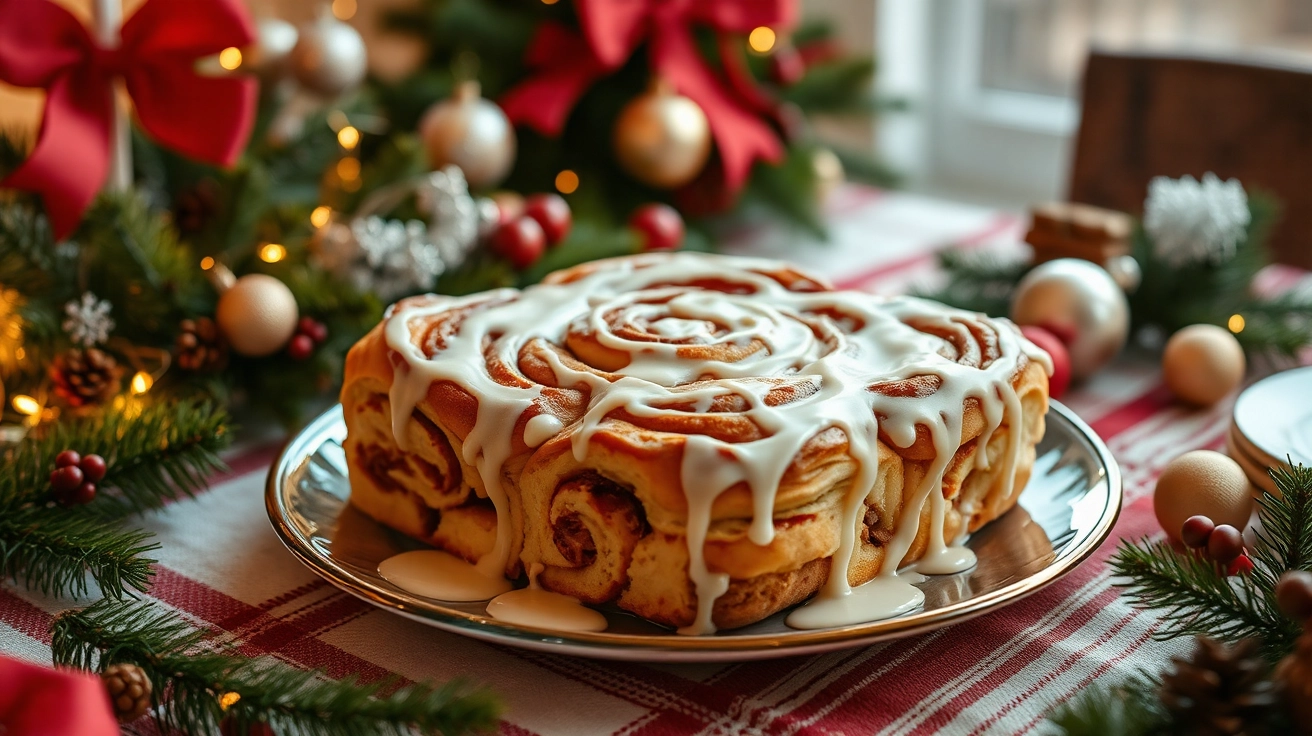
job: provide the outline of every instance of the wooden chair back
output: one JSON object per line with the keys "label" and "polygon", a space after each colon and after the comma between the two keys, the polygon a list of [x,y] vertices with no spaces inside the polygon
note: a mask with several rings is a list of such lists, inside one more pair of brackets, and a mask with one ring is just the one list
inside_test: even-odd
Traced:
{"label": "wooden chair back", "polygon": [[1140,214],[1149,181],[1157,175],[1198,177],[1210,170],[1224,179],[1237,177],[1249,191],[1268,191],[1281,201],[1281,216],[1268,242],[1277,261],[1312,269],[1312,68],[1236,62],[1231,60],[1143,54],[1114,54],[1094,51],[1088,60],[1083,82],[1082,116],[1075,146],[1069,200]]}

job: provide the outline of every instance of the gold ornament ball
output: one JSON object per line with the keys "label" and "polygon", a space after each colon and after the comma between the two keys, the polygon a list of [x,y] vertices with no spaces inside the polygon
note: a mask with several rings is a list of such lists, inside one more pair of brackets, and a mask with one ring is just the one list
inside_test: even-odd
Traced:
{"label": "gold ornament ball", "polygon": [[435,170],[454,164],[461,169],[471,189],[485,189],[500,183],[508,174],[514,163],[516,154],[516,139],[513,127],[500,107],[480,95],[478,82],[468,81],[458,86],[451,98],[437,102],[427,110],[419,124],[419,132],[431,167]]}
{"label": "gold ornament ball", "polygon": [[1046,262],[1032,269],[1017,285],[1012,301],[1010,316],[1018,325],[1038,326],[1050,331],[1066,344],[1070,356],[1073,381],[1086,378],[1114,358],[1123,347],[1128,336],[1130,322],[1128,302],[1121,288],[1101,266],[1082,259],[1064,258]]}
{"label": "gold ornament ball", "polygon": [[351,26],[336,19],[330,14],[325,14],[300,29],[297,40],[290,53],[290,62],[293,74],[302,86],[324,97],[336,97],[356,88],[363,80],[368,66],[366,46],[360,34]]}
{"label": "gold ornament ball", "polygon": [[619,164],[630,176],[647,185],[662,189],[674,189],[689,183],[704,169],[711,151],[711,136],[709,123],[702,109],[691,99],[675,93],[665,85],[658,83],[646,92],[628,103],[620,113],[614,128],[613,145]]}
{"label": "gold ornament ball", "polygon": [[235,352],[248,357],[262,357],[276,352],[287,344],[295,331],[299,315],[295,299],[289,288],[280,280],[264,274],[250,274],[240,278],[219,297],[215,319],[224,337]]}
{"label": "gold ornament ball", "polygon": [[819,148],[812,155],[812,166],[816,182],[815,187],[817,202],[823,204],[838,186],[845,182],[845,172],[840,159],[832,150],[825,148]]}
{"label": "gold ornament ball", "polygon": [[1227,455],[1207,450],[1196,450],[1182,455],[1171,461],[1163,471],[1156,484],[1153,500],[1155,514],[1163,530],[1173,539],[1179,539],[1183,524],[1192,515],[1205,515],[1218,525],[1228,524],[1242,531],[1247,526],[1252,509],[1253,502],[1248,479],[1241,467]]}
{"label": "gold ornament ball", "polygon": [[1212,324],[1196,324],[1181,329],[1168,340],[1162,358],[1162,366],[1165,382],[1172,393],[1184,401],[1201,406],[1211,406],[1234,390],[1243,379],[1246,365],[1244,352],[1239,342],[1227,329]]}

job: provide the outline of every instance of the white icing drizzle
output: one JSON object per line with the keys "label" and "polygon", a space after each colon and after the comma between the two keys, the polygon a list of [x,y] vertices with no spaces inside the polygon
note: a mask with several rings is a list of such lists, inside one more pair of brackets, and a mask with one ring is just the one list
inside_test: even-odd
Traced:
{"label": "white icing drizzle", "polygon": [[509,590],[513,586],[503,577],[485,575],[473,565],[446,552],[435,550],[418,550],[403,553],[387,558],[378,565],[378,572],[382,577],[402,589],[420,596],[454,602],[478,601],[491,599]]}
{"label": "white icing drizzle", "polygon": [[597,632],[606,630],[608,624],[606,617],[599,612],[584,605],[577,598],[542,589],[537,582],[537,576],[544,567],[540,563],[534,563],[530,571],[528,587],[503,593],[490,601],[486,610],[495,619],[509,623],[563,631]]}
{"label": "white icing drizzle", "polygon": [[[717,496],[741,481],[750,488],[754,505],[748,538],[762,546],[772,541],[775,494],[793,458],[816,433],[835,426],[843,431],[859,467],[844,502],[840,545],[833,555],[828,582],[817,599],[789,616],[790,626],[841,625],[901,614],[920,605],[924,597],[897,572],[916,535],[922,507],[929,502],[931,527],[921,572],[954,573],[974,565],[973,554],[944,540],[943,475],[960,442],[964,402],[975,398],[986,421],[975,462],[986,468],[985,445],[999,426],[1022,416],[1012,377],[1028,358],[1052,370],[1048,356],[1023,338],[1011,323],[908,297],[884,298],[857,292],[793,292],[765,273],[788,268],[774,262],[695,254],[673,254],[611,261],[573,282],[403,303],[389,313],[384,335],[396,358],[390,397],[395,437],[434,381],[450,381],[479,399],[477,419],[461,448],[498,515],[496,545],[477,565],[483,575],[502,575],[510,561],[509,510],[502,467],[512,452],[512,426],[541,396],[542,386],[506,386],[493,379],[486,367],[489,358],[513,367],[524,344],[538,336],[559,346],[570,327],[588,326],[600,345],[627,355],[629,363],[609,376],[569,367],[551,350],[541,353],[561,387],[588,386],[591,400],[581,421],[567,428],[544,412],[525,426],[524,443],[534,448],[561,431],[569,431],[575,458],[585,461],[590,440],[616,408],[640,418],[687,412],[660,406],[674,396],[705,413],[717,397],[738,395],[763,436],[751,442],[729,443],[704,435],[687,436],[680,475],[687,500],[688,572],[698,598],[695,620],[680,633],[712,633],[712,604],[729,588],[729,575],[709,570],[703,554]],[[929,432],[936,455],[921,485],[906,491],[905,503],[877,579],[853,590],[846,574],[856,547],[857,518],[876,483],[879,431],[901,448],[913,445],[918,425]],[[410,323],[455,309],[467,309],[458,329],[431,358],[412,342]],[[972,324],[995,336],[998,358],[981,366],[958,363],[948,341],[924,330],[954,335],[961,344],[976,345]],[[939,385],[929,396],[887,396],[869,387],[920,376],[937,377]],[[772,407],[765,399],[778,384],[753,378],[773,377],[815,389]],[[689,359],[678,352],[689,345],[734,348],[739,360]],[[1019,430],[1008,433],[1006,467],[1014,470],[1022,445]],[[740,294],[677,285],[704,279],[731,283]],[[640,332],[647,339],[628,339],[625,332]]]}

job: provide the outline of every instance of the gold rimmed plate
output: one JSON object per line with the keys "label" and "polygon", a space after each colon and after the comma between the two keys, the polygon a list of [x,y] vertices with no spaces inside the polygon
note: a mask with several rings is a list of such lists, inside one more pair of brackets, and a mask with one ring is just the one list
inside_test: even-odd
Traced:
{"label": "gold rimmed plate", "polygon": [[485,603],[452,603],[415,596],[389,583],[376,572],[380,561],[420,545],[370,520],[347,503],[349,484],[341,442],[347,433],[339,406],[321,415],[290,442],[271,469],[266,490],[266,506],[275,531],[298,560],[337,587],[379,607],[444,630],[490,642],[561,654],[634,661],[730,661],[818,653],[923,633],[983,615],[1036,592],[1075,568],[1109,535],[1121,508],[1121,479],[1115,460],[1096,434],[1065,407],[1053,401],[1033,474],[1016,507],[972,536],[968,543],[980,561],[974,569],[954,575],[934,576],[920,586],[926,595],[923,609],[892,619],[832,629],[799,632],[784,625],[785,611],[750,626],[703,637],[682,636],[613,607],[601,607],[609,622],[608,630],[596,633],[563,632],[499,622],[486,614]]}

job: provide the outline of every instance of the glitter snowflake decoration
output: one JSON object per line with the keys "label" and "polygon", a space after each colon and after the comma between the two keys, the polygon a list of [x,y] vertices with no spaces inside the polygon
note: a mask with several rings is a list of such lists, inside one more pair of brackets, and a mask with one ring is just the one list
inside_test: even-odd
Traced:
{"label": "glitter snowflake decoration", "polygon": [[79,300],[74,300],[65,304],[64,310],[66,318],[62,326],[74,343],[89,347],[106,341],[115,324],[114,320],[109,316],[112,306],[109,301],[98,299],[92,292],[85,292]]}
{"label": "glitter snowflake decoration", "polygon": [[358,290],[376,293],[382,299],[390,301],[407,294],[433,288],[437,278],[445,269],[445,264],[436,246],[429,242],[426,224],[417,220],[404,222],[371,216],[347,224],[335,223],[322,235],[318,256],[320,265],[338,275]]}
{"label": "glitter snowflake decoration", "polygon": [[1154,253],[1160,259],[1174,267],[1200,263],[1221,263],[1234,256],[1239,243],[1245,236],[1251,218],[1246,192],[1237,179],[1223,181],[1210,171],[1199,181],[1190,176],[1180,178],[1156,177],[1151,181],[1145,206],[1144,227],[1153,240]]}

